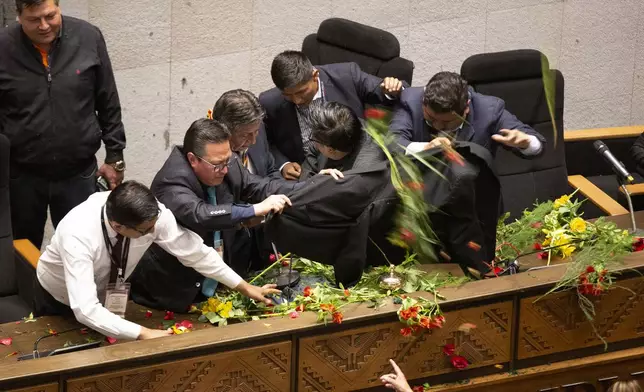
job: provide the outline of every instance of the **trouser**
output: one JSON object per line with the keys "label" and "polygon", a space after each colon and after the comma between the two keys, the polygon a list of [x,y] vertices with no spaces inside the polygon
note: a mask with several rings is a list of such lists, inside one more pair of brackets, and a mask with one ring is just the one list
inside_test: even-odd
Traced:
{"label": "trouser", "polygon": [[44,288],[42,287],[36,275],[34,285],[34,295],[33,302],[34,316],[36,317],[57,315],[60,316],[74,316],[73,312],[69,306],[58,301]]}
{"label": "trouser", "polygon": [[50,180],[12,166],[10,184],[10,199],[13,234],[13,239],[28,239],[39,249],[41,248],[47,216],[47,209],[49,208],[54,229],[69,211],[84,201],[96,191],[96,178],[97,164],[95,158],[89,166],[85,167],[72,177],[58,180]]}

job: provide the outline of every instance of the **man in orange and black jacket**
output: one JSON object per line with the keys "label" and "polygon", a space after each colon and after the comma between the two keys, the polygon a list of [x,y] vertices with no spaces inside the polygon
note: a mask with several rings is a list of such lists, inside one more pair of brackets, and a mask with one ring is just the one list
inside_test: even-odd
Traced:
{"label": "man in orange and black jacket", "polygon": [[[17,0],[16,4],[19,24],[0,30],[0,132],[6,135],[11,143],[11,210],[14,239],[26,238],[40,248],[49,206],[54,227],[70,210],[96,191],[96,176],[103,176],[113,189],[123,180],[125,165],[123,158],[125,135],[121,117],[121,108],[113,73],[104,38],[98,28],[84,21],[62,15],[57,0]],[[105,163],[98,169],[95,155],[103,140],[107,153]]]}

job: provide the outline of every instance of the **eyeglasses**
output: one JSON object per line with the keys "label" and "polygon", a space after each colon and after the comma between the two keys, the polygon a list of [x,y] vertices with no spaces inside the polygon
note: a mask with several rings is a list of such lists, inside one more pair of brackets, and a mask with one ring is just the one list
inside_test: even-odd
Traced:
{"label": "eyeglasses", "polygon": [[136,227],[133,227],[125,226],[135,231],[144,236],[153,232],[154,228],[156,225],[156,221],[157,221],[160,214],[160,210],[157,214],[157,217],[154,218],[154,225],[153,225],[147,229],[143,230],[140,229]]}
{"label": "eyeglasses", "polygon": [[212,167],[212,169],[216,172],[222,172],[225,168],[229,167],[232,162],[234,158],[234,155],[225,162],[218,164],[213,164],[209,162],[203,158],[195,154],[195,156],[207,164]]}

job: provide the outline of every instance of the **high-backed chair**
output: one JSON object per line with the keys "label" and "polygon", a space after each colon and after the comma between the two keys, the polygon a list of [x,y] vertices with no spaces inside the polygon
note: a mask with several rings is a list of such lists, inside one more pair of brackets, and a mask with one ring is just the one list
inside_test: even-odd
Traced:
{"label": "high-backed chair", "polygon": [[502,148],[498,148],[495,162],[502,188],[504,210],[511,213],[512,217],[518,217],[524,209],[531,207],[535,201],[543,201],[553,199],[569,191],[563,135],[564,80],[560,71],[554,69],[555,83],[555,120],[557,131],[555,145],[555,135],[544,92],[541,63],[541,52],[534,50],[515,50],[504,52],[479,54],[468,58],[462,65],[461,74],[477,92],[498,97],[504,100],[508,111],[514,114],[524,123],[529,125],[544,136],[547,141],[545,153],[537,159],[522,159]]}
{"label": "high-backed chair", "polygon": [[407,81],[411,86],[414,66],[412,61],[400,57],[400,45],[398,39],[392,34],[386,31],[348,20],[339,18],[331,18],[322,22],[318,28],[318,32],[307,36],[302,44],[302,51],[311,61],[315,65],[320,65],[347,62],[356,62],[364,72],[384,78],[390,76]]}
{"label": "high-backed chair", "polygon": [[9,191],[10,170],[9,161],[9,152],[10,148],[9,141],[4,135],[0,134],[0,311],[0,323],[15,321],[30,314],[33,295],[33,286],[35,274],[35,265],[39,256],[38,250],[27,240],[13,241],[12,234]]}

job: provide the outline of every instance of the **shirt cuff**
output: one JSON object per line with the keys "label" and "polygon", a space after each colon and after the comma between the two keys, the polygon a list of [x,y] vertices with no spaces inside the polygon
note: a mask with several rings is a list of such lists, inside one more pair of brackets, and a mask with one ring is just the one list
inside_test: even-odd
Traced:
{"label": "shirt cuff", "polygon": [[234,223],[238,223],[238,222],[247,220],[255,217],[255,211],[253,206],[249,204],[250,205],[233,205],[231,209],[231,218]]}
{"label": "shirt cuff", "polygon": [[536,136],[532,135],[528,135],[529,139],[529,144],[527,148],[521,149],[520,150],[523,155],[529,156],[536,155],[540,153],[542,148],[542,144],[541,142]]}
{"label": "shirt cuff", "polygon": [[281,172],[284,166],[292,162],[288,162],[288,161],[286,162],[279,167],[279,171],[281,175]]}
{"label": "shirt cuff", "polygon": [[411,142],[406,148],[406,155],[408,155],[411,153],[418,153],[424,150],[429,143],[425,142]]}

